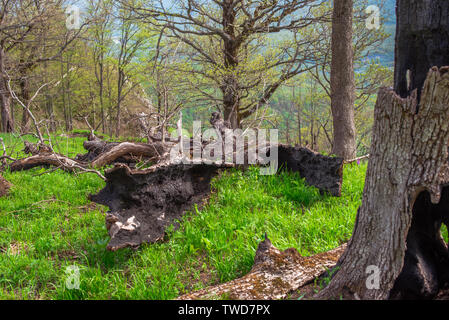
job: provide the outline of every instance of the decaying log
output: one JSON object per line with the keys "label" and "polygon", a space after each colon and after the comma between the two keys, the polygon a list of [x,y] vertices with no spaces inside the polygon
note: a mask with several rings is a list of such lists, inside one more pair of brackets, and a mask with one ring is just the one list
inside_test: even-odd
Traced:
{"label": "decaying log", "polygon": [[[142,171],[132,170],[124,165],[118,165],[114,168],[106,172],[107,185],[99,194],[90,197],[92,201],[109,206],[110,210],[106,218],[106,223],[111,239],[107,249],[114,250],[125,247],[136,247],[145,242],[156,242],[164,236],[166,227],[179,218],[196,203],[200,203],[210,192],[210,179],[221,169],[235,167],[235,164],[185,164],[166,161]],[[314,153],[307,149],[293,147],[282,145],[279,149],[279,160],[282,165],[294,171],[299,171],[309,184],[317,187],[322,192],[328,192],[338,197],[341,192],[342,172],[343,160],[324,156]],[[99,167],[100,160],[107,159],[108,152],[93,161],[90,165]],[[109,153],[119,154],[116,149],[127,144],[122,143],[110,149]],[[124,147],[122,155],[130,152]]]}
{"label": "decaying log", "polygon": [[318,188],[322,194],[327,192],[334,196],[341,196],[341,190],[343,175],[343,158],[325,156],[310,150],[306,148],[296,147],[285,145],[279,145],[278,148],[279,166],[279,170],[286,169],[295,172],[299,172],[300,176],[310,185]]}
{"label": "decaying log", "polygon": [[14,161],[9,167],[13,171],[27,170],[39,166],[47,167],[52,166],[58,167],[66,171],[71,172],[81,168],[88,169],[89,167],[94,168],[99,168],[117,162],[129,164],[137,162],[142,158],[146,159],[155,158],[155,162],[160,161],[167,152],[167,146],[159,143],[149,144],[125,142],[119,143],[109,143],[98,140],[84,142],[89,152],[85,155],[78,155],[74,160],[65,156],[50,152],[49,150],[26,142],[25,148],[32,156]]}
{"label": "decaying log", "polygon": [[111,239],[107,247],[111,251],[126,247],[137,247],[143,243],[151,243],[159,240],[164,237],[165,229],[183,216],[186,211],[192,209],[194,204],[201,205],[203,200],[211,193],[210,181],[220,170],[230,166],[198,164],[186,165],[179,164],[175,165],[156,166],[145,170],[132,170],[124,165],[117,165],[105,173],[107,180],[106,186],[98,194],[90,196],[90,200],[110,207],[110,211],[106,217],[106,225]]}
{"label": "decaying log", "polygon": [[223,284],[216,285],[199,291],[178,297],[179,300],[213,299],[222,298],[236,300],[274,300],[286,298],[288,294],[294,291],[318,277],[328,269],[335,265],[345,248],[345,244],[328,252],[322,253],[309,257],[302,257],[295,248],[290,248],[284,251],[281,251],[272,245],[270,239],[266,239],[259,244],[255,257],[254,265],[249,273],[242,277]]}
{"label": "decaying log", "polygon": [[160,143],[155,143],[149,144],[139,143],[123,142],[114,146],[108,150],[102,153],[91,162],[91,166],[95,168],[99,168],[112,163],[121,157],[128,155],[136,157],[150,158],[154,158],[159,160],[163,158],[167,151],[167,145]]}
{"label": "decaying log", "polygon": [[38,154],[22,159],[17,160],[11,163],[9,167],[12,172],[26,170],[36,167],[42,166],[43,167],[48,167],[50,166],[59,167],[63,170],[69,172],[73,172],[81,166],[79,162],[64,156],[52,153],[45,153],[43,154]]}

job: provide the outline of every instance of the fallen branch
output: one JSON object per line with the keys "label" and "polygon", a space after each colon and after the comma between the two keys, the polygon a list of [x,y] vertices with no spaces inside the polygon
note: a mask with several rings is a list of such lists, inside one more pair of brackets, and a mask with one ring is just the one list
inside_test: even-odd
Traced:
{"label": "fallen branch", "polygon": [[53,166],[62,170],[73,173],[76,172],[94,173],[105,181],[106,179],[99,171],[89,168],[77,161],[64,156],[53,153],[45,153],[41,154],[37,154],[23,159],[17,160],[11,163],[9,167],[11,172],[27,170],[39,166],[44,167]]}
{"label": "fallen branch", "polygon": [[366,159],[369,159],[370,155],[368,154],[363,156],[350,160],[346,160],[345,159],[344,164],[348,164],[352,163]]}

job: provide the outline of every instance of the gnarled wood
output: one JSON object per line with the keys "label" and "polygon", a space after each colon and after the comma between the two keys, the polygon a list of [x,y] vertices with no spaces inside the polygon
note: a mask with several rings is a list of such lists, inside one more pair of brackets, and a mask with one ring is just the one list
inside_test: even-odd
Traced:
{"label": "gnarled wood", "polygon": [[[362,203],[357,216],[355,228],[347,249],[338,263],[339,268],[329,286],[319,293],[318,298],[338,297],[345,290],[362,299],[385,299],[390,297],[390,292],[402,271],[409,275],[408,280],[414,282],[417,296],[431,298],[435,286],[439,288],[438,278],[443,276],[439,267],[425,257],[432,253],[438,259],[447,259],[447,248],[444,243],[433,241],[438,237],[442,219],[424,221],[425,225],[416,229],[417,233],[409,238],[413,218],[419,219],[426,210],[425,197],[420,196],[422,192],[428,192],[428,201],[436,204],[440,201],[442,187],[449,183],[448,149],[449,135],[449,66],[439,69],[435,67],[430,70],[422,92],[419,110],[416,89],[411,97],[404,99],[398,96],[392,89],[384,88],[380,90],[375,108],[375,117],[373,131],[373,138]],[[367,286],[366,282],[369,275],[366,268],[370,266],[377,266],[379,271],[379,288]],[[395,296],[409,289],[406,286],[400,284],[395,286]],[[419,215],[414,217],[413,211],[422,211]],[[444,211],[448,214],[449,205],[442,203],[446,207]],[[434,208],[430,208],[430,212],[435,215]],[[436,226],[427,229],[428,224]]]}
{"label": "gnarled wood", "polygon": [[110,207],[110,211],[106,217],[106,225],[111,239],[107,247],[111,251],[126,247],[137,247],[144,243],[150,243],[155,242],[163,238],[166,228],[184,215],[186,211],[191,209],[194,204],[201,205],[203,200],[210,194],[210,181],[220,170],[229,166],[199,164],[189,165],[178,164],[157,166],[144,170],[132,170],[124,165],[118,165],[105,173],[107,184],[97,195],[91,195],[90,200]]}
{"label": "gnarled wood", "polygon": [[249,273],[242,277],[223,284],[216,285],[199,291],[178,297],[179,300],[209,299],[220,298],[224,298],[236,300],[273,300],[286,298],[288,294],[318,277],[328,269],[335,265],[344,249],[345,245],[339,247],[331,251],[319,254],[309,257],[302,257],[296,249],[292,248],[282,251],[273,246],[269,239],[266,239],[259,244],[255,257],[254,265]]}
{"label": "gnarled wood", "polygon": [[23,159],[17,160],[11,163],[9,167],[12,172],[26,170],[28,170],[35,167],[42,166],[46,167],[50,166],[59,167],[64,171],[73,172],[83,165],[79,163],[79,162],[64,156],[56,154],[50,153],[46,153],[42,154],[37,154]]}
{"label": "gnarled wood", "polygon": [[104,166],[113,162],[119,158],[126,155],[131,155],[136,157],[140,157],[160,159],[167,151],[167,146],[161,143],[156,143],[148,144],[140,143],[122,142],[112,147],[108,150],[102,153],[91,162],[91,166],[95,168],[99,168]]}

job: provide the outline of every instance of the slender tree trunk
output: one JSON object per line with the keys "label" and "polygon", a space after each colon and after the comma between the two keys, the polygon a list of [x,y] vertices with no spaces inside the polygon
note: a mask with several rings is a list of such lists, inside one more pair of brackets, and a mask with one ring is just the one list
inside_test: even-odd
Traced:
{"label": "slender tree trunk", "polygon": [[301,125],[301,91],[299,94],[299,100],[297,101],[296,102],[295,87],[293,87],[293,100],[295,104],[297,112],[298,131],[298,145],[301,146],[302,146],[302,142]]}
{"label": "slender tree trunk", "polygon": [[0,46],[0,103],[2,126],[2,132],[14,132],[14,122],[12,117],[11,102],[11,97],[7,85],[6,73],[5,62],[6,58],[4,50]]}
{"label": "slender tree trunk", "polygon": [[[23,103],[27,104],[30,98],[29,86],[28,79],[26,79],[26,75],[23,75],[23,77],[20,81],[21,94],[21,98]],[[22,116],[21,131],[24,133],[30,131],[30,127],[28,111],[24,110],[23,109]]]}
{"label": "slender tree trunk", "polygon": [[[99,93],[100,104],[101,120],[102,132],[105,133],[105,115],[104,100],[103,96],[104,88],[104,72],[103,70],[104,66],[102,61],[100,64],[100,68]],[[103,54],[101,54],[101,61],[105,60],[104,59]]]}
{"label": "slender tree trunk", "polygon": [[71,58],[69,55],[67,62],[66,68],[67,78],[66,76],[67,82],[66,90],[67,88],[67,116],[68,130],[71,131],[73,130],[72,112],[71,97],[70,79],[70,75],[69,74],[71,66],[70,63]]}
{"label": "slender tree trunk", "polygon": [[65,126],[65,129],[67,133],[69,130],[68,117],[67,113],[66,96],[66,88],[64,76],[64,65],[65,64],[61,63],[61,91],[63,110]]}
{"label": "slender tree trunk", "polygon": [[232,129],[240,128],[240,114],[239,116],[240,106],[239,83],[236,74],[237,68],[239,64],[238,53],[239,45],[235,39],[235,24],[236,14],[234,1],[228,0],[223,2],[223,17],[222,15],[224,30],[230,37],[230,39],[224,41],[224,66],[226,70],[226,73],[223,78],[223,82],[221,89],[223,97],[224,119],[230,122]]}
{"label": "slender tree trunk", "polygon": [[355,86],[353,59],[352,30],[353,0],[334,0],[334,4],[332,22],[332,51],[331,74],[331,106],[333,119],[334,135],[333,153],[345,159],[353,159],[356,155],[356,134],[354,118]]}
{"label": "slender tree trunk", "polygon": [[118,77],[117,97],[117,101],[116,128],[116,137],[120,137],[121,121],[121,109],[122,95],[122,91],[124,83],[123,82],[124,74],[123,70],[119,68]]}

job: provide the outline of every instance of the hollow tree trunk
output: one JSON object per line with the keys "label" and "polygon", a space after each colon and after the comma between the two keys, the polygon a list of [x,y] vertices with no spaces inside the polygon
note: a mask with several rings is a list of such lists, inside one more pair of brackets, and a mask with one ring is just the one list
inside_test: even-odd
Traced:
{"label": "hollow tree trunk", "polygon": [[[441,241],[439,229],[449,206],[445,195],[440,204],[436,205],[440,200],[443,186],[449,182],[448,150],[449,126],[449,66],[439,69],[434,67],[429,73],[423,89],[420,107],[418,112],[417,90],[413,92],[412,96],[405,99],[400,98],[392,89],[381,88],[375,108],[373,137],[362,203],[357,216],[354,232],[347,249],[339,261],[336,273],[329,285],[316,297],[321,298],[338,297],[343,294],[346,298],[379,299],[395,298],[407,297],[406,293],[413,289],[415,298],[430,298],[442,286],[449,270],[447,246]],[[378,270],[379,287],[375,285],[376,266]],[[415,220],[412,225],[412,216]]]}
{"label": "hollow tree trunk", "polygon": [[331,105],[333,120],[334,134],[333,153],[345,159],[352,159],[356,157],[356,134],[354,118],[355,86],[353,59],[352,28],[353,4],[353,0],[334,0],[334,4],[332,22],[332,50],[331,73]]}
{"label": "hollow tree trunk", "polygon": [[436,66],[440,67],[449,65],[449,1],[445,0],[398,0],[397,13],[396,51],[395,72],[395,91],[403,97],[408,96],[414,89],[418,89],[418,101],[428,71],[431,67]]}

